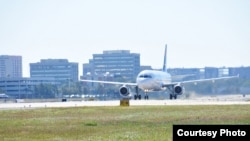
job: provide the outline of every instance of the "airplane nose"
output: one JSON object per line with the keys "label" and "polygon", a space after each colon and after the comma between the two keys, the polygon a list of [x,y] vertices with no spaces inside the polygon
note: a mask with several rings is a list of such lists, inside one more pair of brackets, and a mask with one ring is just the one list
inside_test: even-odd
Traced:
{"label": "airplane nose", "polygon": [[149,79],[145,78],[137,78],[137,84],[140,89],[147,89],[149,81]]}
{"label": "airplane nose", "polygon": [[144,78],[137,78],[137,84],[139,84],[145,82],[147,80]]}

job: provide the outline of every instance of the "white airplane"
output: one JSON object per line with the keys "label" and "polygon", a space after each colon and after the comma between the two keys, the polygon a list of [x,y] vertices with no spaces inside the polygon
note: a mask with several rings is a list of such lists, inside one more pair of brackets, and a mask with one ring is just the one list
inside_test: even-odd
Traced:
{"label": "white airplane", "polygon": [[148,92],[157,91],[168,91],[171,100],[172,98],[176,99],[178,94],[179,95],[183,94],[184,89],[183,84],[188,83],[195,83],[205,81],[210,81],[214,82],[215,80],[222,79],[226,79],[239,77],[239,74],[238,76],[220,77],[219,78],[201,79],[188,81],[176,82],[172,82],[171,76],[167,71],[166,64],[167,44],[165,47],[164,58],[164,62],[162,71],[152,70],[144,70],[140,72],[137,76],[136,81],[136,83],[117,82],[107,81],[87,80],[82,80],[80,81],[89,82],[100,83],[113,84],[122,85],[119,89],[120,95],[125,99],[131,99],[132,95],[128,86],[135,86],[136,90],[136,94],[134,95],[134,99],[141,99],[141,95],[139,93],[139,89],[143,90],[145,93],[145,99],[148,99]]}
{"label": "white airplane", "polygon": [[3,93],[1,94],[0,95],[0,99],[4,99],[9,98],[9,96]]}

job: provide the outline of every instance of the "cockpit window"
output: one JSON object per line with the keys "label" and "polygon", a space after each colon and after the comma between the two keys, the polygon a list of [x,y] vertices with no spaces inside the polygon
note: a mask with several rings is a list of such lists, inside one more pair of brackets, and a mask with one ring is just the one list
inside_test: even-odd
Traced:
{"label": "cockpit window", "polygon": [[152,76],[147,74],[143,74],[138,77],[142,78],[152,78]]}

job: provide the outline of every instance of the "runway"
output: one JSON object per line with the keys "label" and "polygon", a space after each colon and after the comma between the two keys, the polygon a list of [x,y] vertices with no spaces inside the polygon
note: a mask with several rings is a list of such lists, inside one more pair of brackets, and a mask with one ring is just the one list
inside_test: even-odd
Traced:
{"label": "runway", "polygon": [[[210,97],[212,96],[207,96],[189,99],[185,99],[167,100],[130,100],[129,106],[149,106],[180,105],[231,105],[235,104],[239,105],[250,104],[250,95],[246,95],[244,98],[242,95],[226,95],[222,96],[216,96]],[[19,103],[0,103],[0,110],[19,109],[24,109],[45,108],[49,108],[70,107],[82,107],[103,106],[120,106],[120,101],[118,100],[113,100],[111,101],[78,101],[58,102],[45,102],[27,103],[23,102]]]}

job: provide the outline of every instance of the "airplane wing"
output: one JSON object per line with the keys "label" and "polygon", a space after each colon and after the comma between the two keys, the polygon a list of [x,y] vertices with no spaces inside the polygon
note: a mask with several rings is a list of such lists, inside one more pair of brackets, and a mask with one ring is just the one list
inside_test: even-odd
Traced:
{"label": "airplane wing", "polygon": [[233,78],[239,78],[239,75],[235,76],[233,76],[223,77],[214,78],[204,79],[192,80],[188,81],[174,82],[170,84],[165,84],[161,87],[166,87],[179,84],[182,85],[183,84],[192,83],[196,84],[198,82],[212,81],[213,82],[216,80],[230,79]]}
{"label": "airplane wing", "polygon": [[137,86],[137,83],[133,83],[119,82],[109,81],[105,81],[91,80],[81,80],[79,81],[86,82],[90,82],[97,83],[110,84],[123,85]]}

